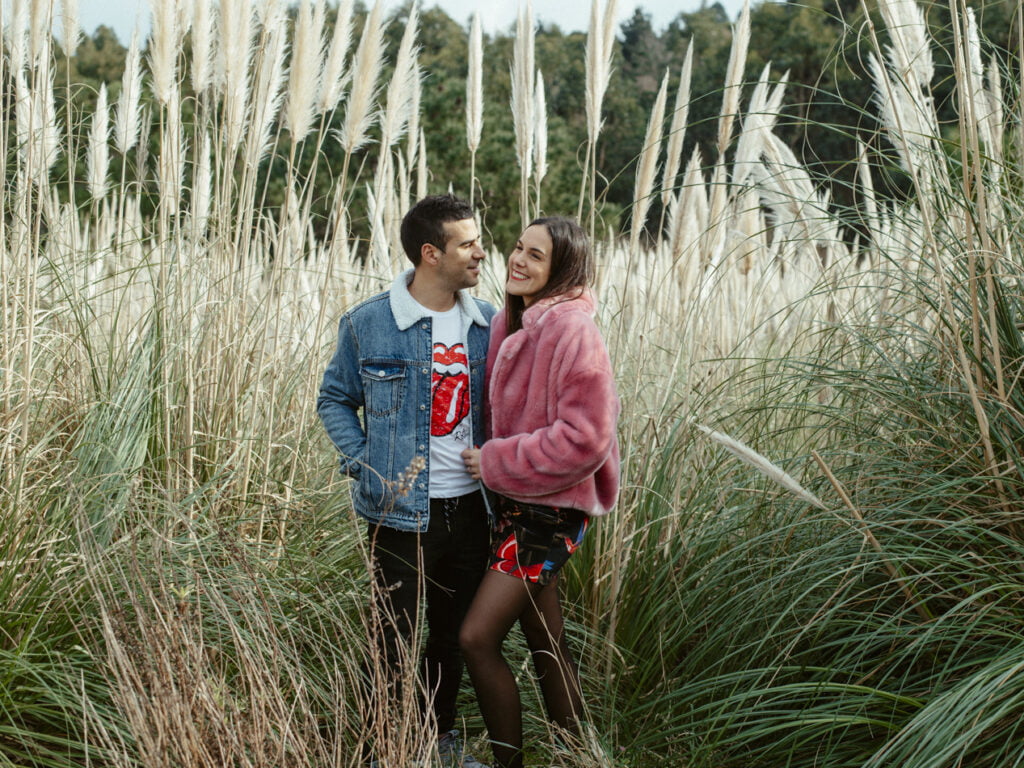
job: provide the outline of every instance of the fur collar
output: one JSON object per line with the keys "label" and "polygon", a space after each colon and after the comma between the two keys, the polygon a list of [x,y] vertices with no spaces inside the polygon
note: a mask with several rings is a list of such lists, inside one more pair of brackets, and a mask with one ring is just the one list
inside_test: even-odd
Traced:
{"label": "fur collar", "polygon": [[[421,319],[428,316],[425,310],[411,295],[408,288],[416,269],[410,268],[396,276],[389,291],[389,299],[391,310],[399,329],[405,331]],[[456,296],[462,315],[469,318],[472,322],[483,327],[488,327],[488,322],[484,317],[472,296],[465,290],[459,290]]]}
{"label": "fur collar", "polygon": [[585,289],[580,293],[573,291],[542,299],[526,309],[522,317],[523,329],[529,329],[541,323],[542,319],[549,319],[570,311],[582,311],[590,317],[596,316],[596,299],[590,289]]}

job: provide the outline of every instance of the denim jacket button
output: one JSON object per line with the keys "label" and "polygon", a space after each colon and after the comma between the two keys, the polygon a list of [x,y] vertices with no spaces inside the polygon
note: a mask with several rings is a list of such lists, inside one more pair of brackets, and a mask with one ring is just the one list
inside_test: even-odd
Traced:
{"label": "denim jacket button", "polygon": [[421,411],[427,410],[426,409],[426,405],[424,404],[422,404],[419,406]]}
{"label": "denim jacket button", "polygon": [[427,368],[422,368],[421,371],[423,374],[427,374],[429,372]]}

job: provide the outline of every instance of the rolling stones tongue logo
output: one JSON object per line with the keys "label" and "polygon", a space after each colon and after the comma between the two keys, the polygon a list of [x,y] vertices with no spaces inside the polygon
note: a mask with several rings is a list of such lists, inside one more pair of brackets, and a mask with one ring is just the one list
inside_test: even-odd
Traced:
{"label": "rolling stones tongue logo", "polygon": [[468,361],[464,346],[460,343],[449,347],[441,343],[435,343],[433,349],[432,402],[431,435],[436,436],[450,435],[469,413],[470,403]]}

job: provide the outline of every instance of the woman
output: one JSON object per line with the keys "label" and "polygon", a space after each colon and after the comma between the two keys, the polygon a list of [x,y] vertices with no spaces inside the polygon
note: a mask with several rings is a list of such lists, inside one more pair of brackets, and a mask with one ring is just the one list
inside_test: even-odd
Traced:
{"label": "woman", "polygon": [[502,642],[518,620],[530,649],[550,720],[575,735],[582,705],[578,674],[566,641],[558,592],[558,572],[583,539],[590,517],[606,514],[616,501],[619,481],[619,459],[616,430],[619,405],[607,350],[594,322],[595,302],[588,288],[595,272],[586,235],[575,222],[562,216],[535,219],[522,234],[508,260],[505,307],[493,318],[487,365],[489,438],[482,447],[463,453],[468,472],[500,495],[490,565],[461,628],[460,642],[492,744],[496,768],[522,768],[522,707],[514,675],[502,655]]}

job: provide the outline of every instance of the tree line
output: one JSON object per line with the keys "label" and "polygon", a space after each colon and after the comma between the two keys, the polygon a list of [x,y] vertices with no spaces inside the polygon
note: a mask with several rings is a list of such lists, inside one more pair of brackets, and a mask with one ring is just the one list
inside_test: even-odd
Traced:
{"label": "tree line", "polygon": [[[908,183],[880,132],[873,104],[866,60],[879,25],[873,0],[805,0],[801,2],[762,2],[751,6],[751,36],[745,78],[754,82],[766,65],[774,78],[788,77],[784,115],[776,130],[820,183],[828,187],[834,206],[855,206],[854,160],[859,139],[878,155],[876,187],[884,193],[898,196]],[[597,152],[602,233],[623,231],[633,202],[633,176],[651,107],[665,73],[673,94],[688,47],[693,47],[691,94],[683,158],[699,147],[706,166],[713,165],[722,87],[732,40],[732,22],[720,3],[680,13],[660,32],[641,6],[618,28],[611,81],[603,105],[604,124]],[[467,29],[436,6],[420,10],[419,60],[423,73],[419,120],[425,134],[431,191],[451,190],[470,197],[470,157],[466,142],[465,113],[468,44]],[[574,213],[579,205],[585,140],[585,34],[542,23],[536,29],[536,62],[544,81],[547,109],[548,169],[542,185],[542,209],[548,213]],[[484,115],[482,141],[476,157],[476,186],[472,196],[481,206],[485,230],[499,248],[505,248],[517,231],[519,171],[514,154],[510,72],[515,29],[484,35],[483,77]],[[100,84],[106,82],[112,102],[117,97],[128,48],[109,27],[101,26],[83,39],[74,54],[58,62],[56,97],[59,109],[92,111]],[[1011,50],[1019,33],[1019,10],[1008,0],[982,3],[975,9],[986,46]],[[342,166],[340,145],[327,141],[321,150],[314,207],[326,228],[334,181]],[[954,50],[948,7],[942,3],[921,3],[940,50]],[[940,79],[933,96],[947,120],[942,130],[955,131],[952,76]],[[409,11],[409,4],[394,11],[387,30],[388,63],[394,59]],[[355,184],[349,224],[357,235],[365,228],[365,191]],[[263,204],[271,209],[282,204],[285,174],[271,173]],[[371,150],[348,170],[353,180],[377,161]],[[284,166],[287,154],[283,149],[263,161]],[[367,8],[357,4],[354,29],[358,30]],[[655,199],[647,222],[658,222],[661,211]],[[937,62],[938,70],[952,73],[952,62]],[[84,183],[73,193],[87,200]],[[140,174],[139,189],[146,194],[145,173]],[[278,134],[279,146],[286,146],[287,135]],[[314,158],[302,158],[308,168]]]}

